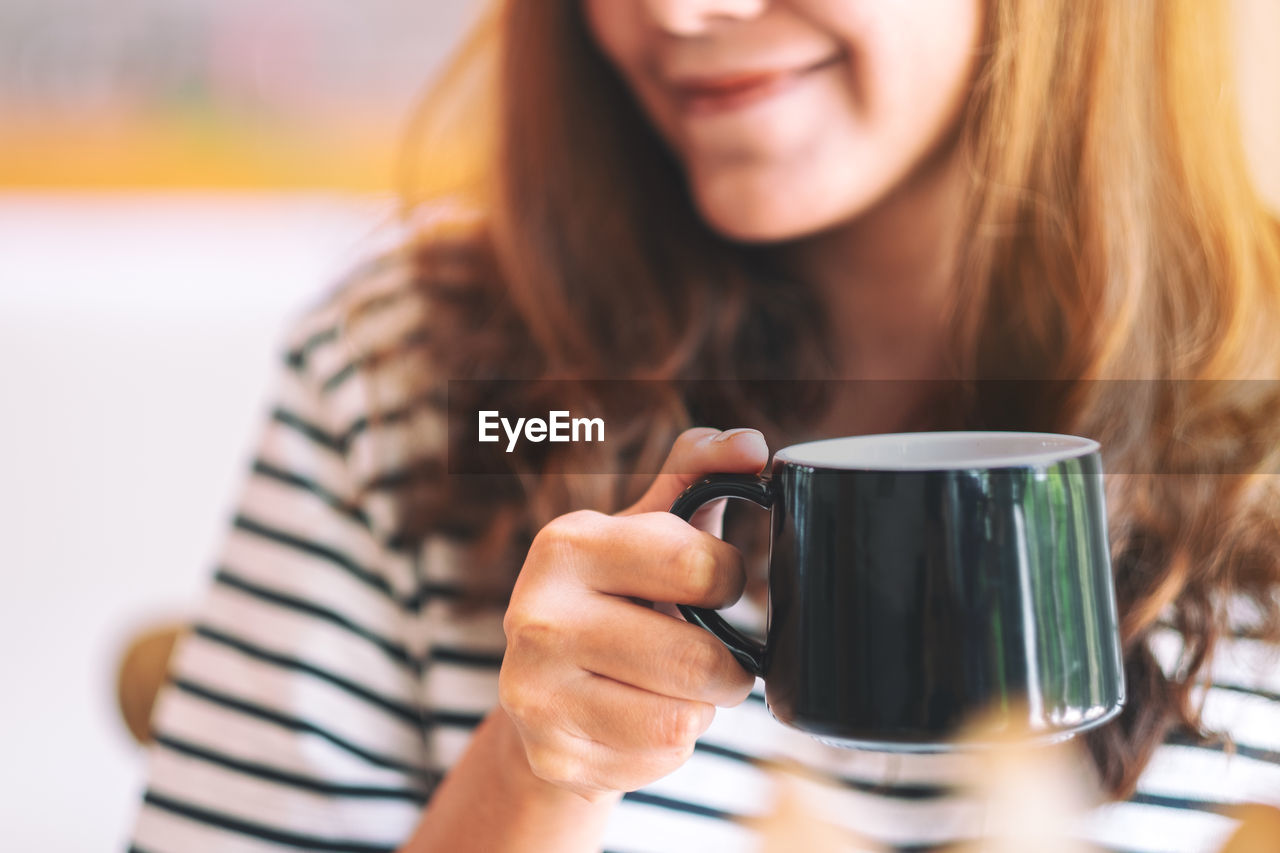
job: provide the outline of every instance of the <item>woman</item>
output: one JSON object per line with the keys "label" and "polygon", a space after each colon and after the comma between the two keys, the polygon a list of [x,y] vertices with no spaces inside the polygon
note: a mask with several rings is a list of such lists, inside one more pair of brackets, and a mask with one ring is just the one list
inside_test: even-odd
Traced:
{"label": "woman", "polygon": [[[912,849],[976,836],[982,821],[946,760],[836,751],[771,722],[743,671],[710,636],[672,616],[669,601],[728,606],[747,588],[742,619],[759,603],[757,573],[704,516],[696,529],[663,512],[685,485],[705,471],[757,472],[773,447],[816,436],[931,428],[1041,429],[1095,436],[1109,452],[1109,507],[1130,701],[1121,720],[1087,735],[1096,783],[1113,799],[1081,831],[1100,844],[1125,849],[1215,849],[1233,825],[1216,807],[1280,790],[1280,682],[1264,656],[1280,632],[1279,394],[1273,381],[1280,371],[1280,233],[1251,190],[1227,97],[1222,21],[1199,0],[1146,3],[991,0],[511,0],[482,28],[426,106],[438,142],[482,153],[474,171],[436,177],[473,205],[423,204],[412,241],[362,271],[295,331],[275,409],[201,619],[183,646],[156,717],[157,745],[135,843],[139,850],[259,849],[420,850],[731,849],[753,843],[743,819],[768,807],[768,766],[794,762],[831,780],[832,818],[860,837]],[[608,446],[525,444],[495,468],[458,419],[477,410],[548,406],[608,415],[621,439]],[[495,115],[472,110],[468,87],[491,59],[499,72]],[[1199,735],[1210,728],[1236,738],[1235,755]],[[757,383],[774,378],[876,382]],[[467,120],[493,136],[459,136]]]}

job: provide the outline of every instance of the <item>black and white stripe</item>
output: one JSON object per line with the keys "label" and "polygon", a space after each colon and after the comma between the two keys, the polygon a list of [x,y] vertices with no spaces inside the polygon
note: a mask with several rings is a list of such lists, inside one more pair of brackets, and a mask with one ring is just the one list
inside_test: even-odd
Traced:
{"label": "black and white stripe", "polygon": [[[440,536],[413,554],[398,546],[393,515],[359,496],[365,483],[396,487],[396,476],[417,462],[377,451],[391,431],[423,428],[422,416],[441,413],[442,400],[434,393],[392,405],[392,416],[371,424],[366,407],[365,367],[379,357],[353,343],[343,316],[354,300],[369,303],[361,315],[365,339],[408,351],[423,341],[419,318],[402,292],[373,274],[304,320],[288,347],[278,392],[209,590],[189,635],[181,642],[155,716],[156,740],[150,752],[148,784],[130,849],[158,853],[230,850],[269,853],[291,850],[390,851],[410,836],[437,781],[464,751],[472,732],[495,702],[504,642],[500,607],[458,607],[459,590],[469,559],[468,545]],[[756,838],[749,823],[770,809],[780,779],[799,786],[817,814],[852,838],[855,833],[896,850],[926,850],[979,835],[984,815],[967,790],[972,768],[960,755],[898,756],[834,750],[774,722],[756,689],[750,701],[721,712],[685,767],[621,801],[605,831],[604,848],[618,852],[752,849]],[[1157,751],[1131,801],[1098,807],[1081,826],[1081,835],[1109,851],[1199,851],[1216,849],[1233,826],[1228,809],[1247,800],[1280,802],[1280,659],[1275,648],[1244,637],[1223,640],[1205,699],[1205,721],[1234,737],[1234,748],[1175,737]],[[1162,660],[1176,654],[1175,637],[1155,638]]]}

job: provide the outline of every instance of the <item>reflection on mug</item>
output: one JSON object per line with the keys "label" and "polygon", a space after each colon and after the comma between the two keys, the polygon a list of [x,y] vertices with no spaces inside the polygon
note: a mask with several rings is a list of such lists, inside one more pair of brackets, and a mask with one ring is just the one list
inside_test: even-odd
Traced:
{"label": "reflection on mug", "polygon": [[685,617],[715,633],[748,670],[765,678],[769,709],[777,719],[835,745],[896,751],[930,751],[954,748],[953,739],[968,720],[983,712],[994,730],[1023,730],[1039,740],[1058,740],[1112,719],[1124,705],[1124,684],[1114,587],[1111,576],[1099,445],[1090,439],[1044,433],[948,432],[861,436],[798,444],[777,452],[770,477],[715,475],[692,485],[674,504],[671,511],[687,520],[706,501],[728,497],[749,499],[773,511],[767,640],[762,644],[733,630],[714,612],[682,605]]}

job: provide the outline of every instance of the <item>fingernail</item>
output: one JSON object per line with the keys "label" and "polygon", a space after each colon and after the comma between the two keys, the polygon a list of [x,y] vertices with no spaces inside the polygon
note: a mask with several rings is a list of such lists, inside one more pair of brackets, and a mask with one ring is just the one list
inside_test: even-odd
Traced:
{"label": "fingernail", "polygon": [[711,438],[711,442],[719,443],[728,441],[737,435],[747,433],[754,433],[763,437],[761,433],[757,430],[752,428],[736,428],[721,432]]}

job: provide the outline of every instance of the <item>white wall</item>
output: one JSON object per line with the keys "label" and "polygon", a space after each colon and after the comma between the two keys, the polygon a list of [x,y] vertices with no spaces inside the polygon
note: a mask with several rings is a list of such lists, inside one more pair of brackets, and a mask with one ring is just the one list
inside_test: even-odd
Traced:
{"label": "white wall", "polygon": [[288,323],[351,263],[388,206],[380,200],[309,196],[0,196],[0,568],[5,582],[0,604],[0,708],[5,734],[0,769],[0,847],[11,850],[78,851],[121,849],[141,791],[139,752],[118,720],[114,702],[114,668],[124,638],[150,619],[181,617],[205,582],[267,400],[282,334]]}

